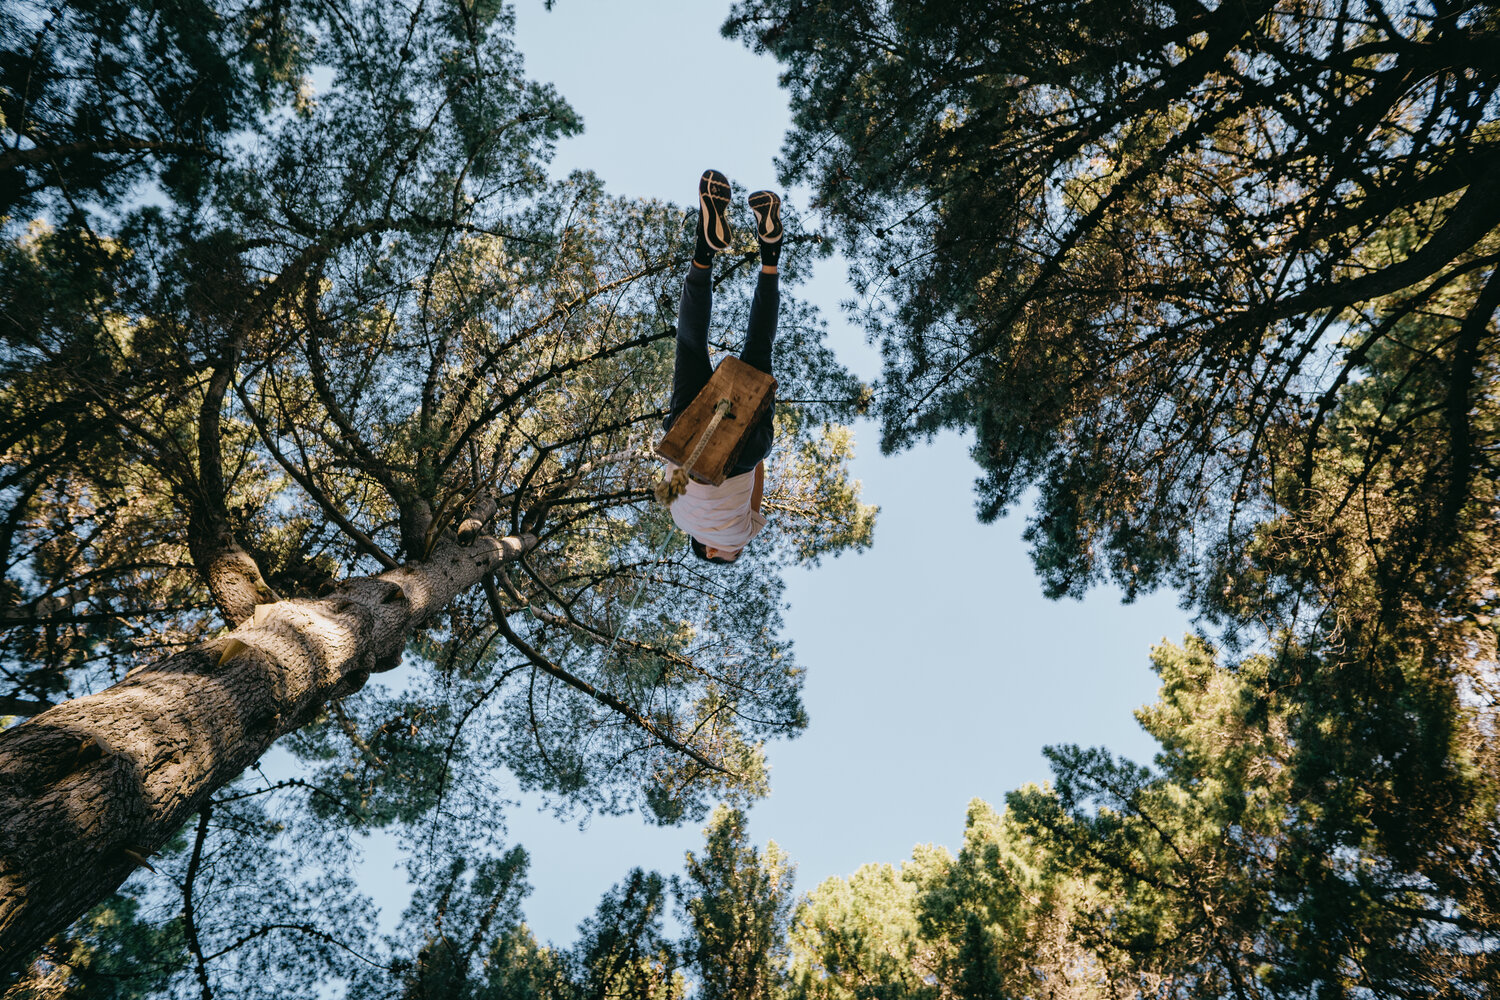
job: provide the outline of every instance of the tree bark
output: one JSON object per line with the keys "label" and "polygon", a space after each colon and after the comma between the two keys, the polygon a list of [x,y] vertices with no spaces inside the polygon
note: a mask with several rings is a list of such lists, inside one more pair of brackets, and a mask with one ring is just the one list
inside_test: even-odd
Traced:
{"label": "tree bark", "polygon": [[190,554],[228,625],[239,626],[252,616],[257,605],[277,602],[281,599],[266,582],[255,559],[239,544],[229,524],[221,449],[221,406],[247,339],[247,324],[241,324],[216,364],[199,410],[197,482],[189,519],[188,534]]}
{"label": "tree bark", "polygon": [[188,529],[189,551],[194,564],[225,621],[232,626],[241,624],[253,616],[256,606],[278,601],[278,596],[264,578],[257,562],[238,542],[225,520],[208,509],[206,503],[195,501]]}
{"label": "tree bark", "polygon": [[211,794],[261,757],[274,740],[311,722],[328,701],[359,689],[370,674],[397,665],[410,633],[491,572],[535,546],[536,536],[480,537],[472,547],[443,541],[426,561],[346,582],[326,598],[265,604],[234,632],[137,670],[107,690],[59,705],[0,735],[0,971],[22,964],[41,944],[111,893],[208,800]]}

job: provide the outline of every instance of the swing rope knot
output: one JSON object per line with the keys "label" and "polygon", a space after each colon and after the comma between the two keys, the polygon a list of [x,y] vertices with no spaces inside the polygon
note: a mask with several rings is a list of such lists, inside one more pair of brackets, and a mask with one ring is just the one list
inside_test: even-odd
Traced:
{"label": "swing rope knot", "polygon": [[684,468],[678,468],[669,475],[655,482],[654,489],[655,500],[664,505],[669,506],[674,500],[685,492],[688,479]]}
{"label": "swing rope knot", "polygon": [[678,497],[684,494],[689,480],[690,471],[701,455],[716,428],[722,419],[730,412],[731,402],[729,398],[720,398],[715,405],[713,416],[703,430],[694,449],[684,464],[656,483],[653,490],[656,500],[664,505],[669,506]]}

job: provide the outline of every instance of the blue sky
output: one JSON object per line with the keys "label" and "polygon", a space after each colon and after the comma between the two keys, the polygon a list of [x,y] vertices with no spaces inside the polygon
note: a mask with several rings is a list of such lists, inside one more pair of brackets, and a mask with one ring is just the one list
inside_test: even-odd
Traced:
{"label": "blue sky", "polygon": [[[1049,777],[1040,748],[1053,743],[1098,744],[1145,761],[1154,749],[1130,713],[1156,697],[1147,651],[1164,636],[1178,641],[1189,626],[1173,595],[1157,593],[1126,606],[1112,589],[1098,589],[1082,602],[1044,600],[1020,536],[1024,511],[987,527],[975,519],[971,487],[977,472],[956,434],[891,458],[878,454],[876,427],[862,423],[855,469],[868,501],[881,505],[873,549],[788,576],[786,627],[806,674],[805,699],[812,725],[800,739],[769,748],[773,793],[750,812],[750,834],[759,843],[774,839],[798,866],[799,892],[870,862],[901,862],[917,843],[959,844],[966,802],[977,795],[999,805],[1007,790]],[[627,4],[605,0],[559,0],[549,13],[541,0],[519,0],[517,37],[530,77],[553,83],[584,117],[585,133],[561,145],[553,170],[593,169],[616,194],[693,202],[699,172],[714,166],[748,191],[776,184],[773,162],[789,120],[775,64],[719,37],[728,4],[690,0]],[[532,857],[527,919],[540,938],[566,945],[605,890],[636,865],[672,874],[701,839],[696,824],[669,830],[649,826],[636,816],[558,821],[529,802],[507,816],[507,840],[525,845]],[[878,374],[878,356],[838,307],[850,294],[839,262],[830,260],[799,293],[822,308],[840,359],[866,380]],[[375,843],[366,869],[372,881],[392,857]],[[390,922],[401,906],[372,887]],[[805,198],[791,190],[787,200],[805,208]]]}

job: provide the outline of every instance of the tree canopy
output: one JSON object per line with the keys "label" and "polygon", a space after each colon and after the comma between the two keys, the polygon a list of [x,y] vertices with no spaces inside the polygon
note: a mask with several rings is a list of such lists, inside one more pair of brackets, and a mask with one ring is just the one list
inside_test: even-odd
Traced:
{"label": "tree canopy", "polygon": [[[789,294],[781,307],[782,389],[778,450],[766,477],[773,527],[752,555],[727,571],[701,565],[650,498],[651,446],[665,412],[676,286],[692,252],[691,217],[674,205],[610,197],[589,173],[552,182],[543,169],[555,141],[580,123],[553,89],[526,79],[504,6],[460,3],[406,9],[357,1],[309,8],[204,5],[183,14],[118,5],[56,14],[8,7],[3,26],[10,210],[0,256],[3,314],[4,647],[5,714],[35,717],[0,736],[6,816],[32,817],[119,785],[111,775],[162,776],[162,753],[190,758],[170,809],[100,806],[83,842],[9,818],[0,877],[9,906],[39,874],[24,844],[67,853],[98,875],[73,880],[92,903],[159,850],[182,823],[207,825],[179,848],[193,871],[218,835],[279,821],[239,818],[246,795],[301,798],[314,826],[399,824],[439,867],[449,847],[498,850],[495,767],[568,809],[641,810],[663,824],[703,816],[713,800],[763,794],[762,742],[801,729],[800,670],[780,632],[781,568],[869,542],[874,516],[848,478],[849,434],[836,423],[857,385],[822,346],[817,314]],[[749,244],[721,257],[716,350],[742,330],[755,251]],[[217,788],[280,735],[306,768],[295,781]],[[789,213],[788,287],[817,244]],[[332,673],[285,704],[305,651]],[[200,965],[208,953],[187,891],[183,934]],[[321,941],[330,923],[266,917]],[[10,916],[0,926],[35,944],[30,918]],[[405,665],[390,685],[362,692],[366,676]],[[198,703],[222,683],[239,692],[233,705]],[[178,90],[217,108],[205,117]]]}
{"label": "tree canopy", "polygon": [[[338,982],[354,997],[896,998],[1478,996],[1495,981],[1500,789],[1495,686],[1500,275],[1499,18],[1492,4],[1273,0],[1247,5],[743,0],[723,30],[781,61],[794,118],[780,169],[816,195],[808,218],[788,210],[790,289],[827,232],[851,264],[859,316],[886,359],[872,397],[823,347],[817,313],[784,297],[778,455],[768,476],[769,541],[728,570],[697,563],[649,497],[649,444],[664,414],[672,307],[692,235],[681,207],[610,196],[592,173],[548,179],[551,146],[582,125],[559,94],[526,78],[503,4],[391,6],[347,0],[324,6],[8,8],[0,17],[5,125],[0,388],[3,712],[30,719],[0,732],[0,921],[20,991],[314,995]],[[962,849],[919,848],[901,868],[873,863],[792,903],[790,859],[749,845],[742,806],[767,789],[762,744],[803,728],[801,669],[781,631],[781,569],[870,543],[873,514],[848,476],[850,414],[872,398],[888,451],[953,428],[972,434],[980,517],[994,519],[1034,495],[1027,535],[1047,594],[1177,586],[1204,632],[1152,652],[1161,697],[1136,717],[1160,748],[1150,766],[1074,745],[1048,749],[1053,781],[970,807]],[[523,922],[526,853],[503,840],[500,774],[567,811],[639,809],[663,824],[709,816],[704,845],[676,879],[632,868],[568,945],[540,944]],[[399,927],[382,934],[348,873],[351,837],[380,828],[401,840],[417,890]],[[741,328],[754,252],[747,241],[715,265],[722,330]]]}
{"label": "tree canopy", "polygon": [[[1192,3],[928,4],[883,0],[834,5],[754,0],[736,5],[724,30],[780,60],[795,122],[780,161],[784,179],[810,182],[821,217],[836,229],[887,364],[878,402],[888,449],[950,427],[973,429],[981,516],[995,518],[1034,484],[1042,494],[1028,533],[1049,594],[1076,593],[1107,576],[1132,593],[1170,580],[1212,599],[1204,567],[1275,509],[1302,510],[1317,490],[1313,470],[1336,410],[1378,353],[1398,369],[1365,421],[1372,469],[1425,418],[1443,421],[1424,502],[1437,504],[1423,535],[1445,540],[1466,516],[1482,511],[1493,464],[1485,386],[1494,366],[1496,184],[1496,14],[1489,4],[1276,3],[1206,6]],[[1434,328],[1434,340],[1404,350],[1398,327],[1415,317]],[[1420,382],[1425,406],[1403,407]]]}
{"label": "tree canopy", "polygon": [[[1494,781],[1460,806],[1465,822],[1393,838],[1367,824],[1363,839],[1332,842],[1309,836],[1308,812],[1325,806],[1312,802],[1299,774],[1295,716],[1306,710],[1274,687],[1275,658],[1259,654],[1229,663],[1200,638],[1154,649],[1152,664],[1162,682],[1160,699],[1136,715],[1160,747],[1153,767],[1137,765],[1098,748],[1049,747],[1056,784],[1012,791],[1002,812],[977,799],[970,804],[961,850],[921,847],[899,868],[873,864],[819,886],[797,907],[790,929],[794,996],[832,1000],[876,996],[917,1000],[1027,995],[1094,997],[1446,996],[1494,982]],[[1380,795],[1375,785],[1349,793]]]}
{"label": "tree canopy", "polygon": [[[1496,391],[1500,353],[1500,188],[1496,181],[1496,16],[1493,5],[1348,3],[932,5],[880,0],[834,6],[751,0],[736,5],[723,30],[781,61],[795,120],[780,161],[784,180],[810,183],[862,297],[857,311],[886,358],[876,401],[888,450],[953,427],[972,433],[980,517],[997,518],[1036,488],[1027,534],[1046,592],[1063,597],[1110,579],[1131,595],[1170,583],[1227,647],[1255,654],[1219,664],[1204,644],[1158,658],[1166,706],[1141,720],[1165,748],[1153,773],[1094,749],[1055,751],[1056,790],[1013,795],[1006,818],[1072,879],[1092,916],[1066,936],[1091,957],[1059,960],[1049,981],[1063,987],[1076,960],[1127,975],[1106,991],[1439,995],[1450,982],[1487,982],[1495,812]],[[891,942],[898,975],[920,985],[976,938],[928,926]],[[983,996],[1006,980],[1000,951],[992,975],[965,958]],[[985,876],[1014,878],[1002,850]],[[872,875],[868,892],[893,895]]]}

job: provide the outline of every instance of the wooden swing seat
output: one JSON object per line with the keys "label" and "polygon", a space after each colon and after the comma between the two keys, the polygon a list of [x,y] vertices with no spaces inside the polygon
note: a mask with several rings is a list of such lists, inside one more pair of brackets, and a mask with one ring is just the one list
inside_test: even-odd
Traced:
{"label": "wooden swing seat", "polygon": [[717,402],[725,398],[730,399],[731,409],[721,420],[688,474],[695,481],[715,486],[722,484],[743,448],[749,433],[772,404],[777,383],[773,377],[732,356],[721,362],[706,385],[676,420],[655,450],[658,455],[680,466],[690,457],[703,431],[712,420]]}

